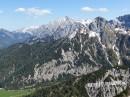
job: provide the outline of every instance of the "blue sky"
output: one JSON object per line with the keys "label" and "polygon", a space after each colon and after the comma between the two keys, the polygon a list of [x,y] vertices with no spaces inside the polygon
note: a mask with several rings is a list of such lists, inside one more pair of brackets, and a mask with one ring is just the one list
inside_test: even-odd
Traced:
{"label": "blue sky", "polygon": [[45,24],[61,17],[68,16],[74,18],[84,19],[93,18],[97,16],[102,16],[108,19],[112,19],[118,16],[125,14],[129,14],[130,12],[130,0],[1,0],[0,3],[0,28],[4,28],[12,30],[17,29],[24,27],[27,27],[33,25],[38,25]]}

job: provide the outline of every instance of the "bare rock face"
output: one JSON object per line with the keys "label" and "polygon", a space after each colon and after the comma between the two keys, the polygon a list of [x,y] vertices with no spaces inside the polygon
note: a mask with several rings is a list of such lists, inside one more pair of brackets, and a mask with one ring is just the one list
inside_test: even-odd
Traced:
{"label": "bare rock face", "polygon": [[120,16],[117,18],[121,23],[123,27],[127,28],[128,30],[130,27],[130,15],[128,14],[129,15]]}
{"label": "bare rock face", "polygon": [[129,54],[130,50],[130,35],[119,35],[118,41],[117,42],[120,52],[121,56],[123,60],[123,63],[129,65],[130,63],[130,52]]}
{"label": "bare rock face", "polygon": [[74,36],[70,38],[65,38],[61,43],[60,47],[57,47],[57,49],[55,49],[56,55],[60,53],[60,57],[56,60],[53,59],[39,66],[35,66],[34,71],[34,77],[35,81],[49,80],[53,79],[51,78],[57,79],[59,75],[68,74],[75,76],[79,76],[93,72],[101,68],[102,67],[111,67],[115,66],[122,65],[122,60],[121,60],[119,48],[117,46],[118,32],[116,32],[114,27],[111,27],[107,20],[103,19],[105,18],[97,17],[93,22],[88,25],[90,26],[86,25],[80,24],[80,28],[76,28],[77,30],[76,34],[75,31],[72,33],[70,34]]}
{"label": "bare rock face", "polygon": [[105,75],[105,76],[100,79],[97,80],[96,83],[87,83],[85,86],[87,92],[89,96],[90,97],[113,97],[121,93],[129,86],[130,82],[130,77],[129,73],[130,75],[129,69],[127,70],[123,70],[119,69],[121,70],[111,69],[113,70],[108,70]]}

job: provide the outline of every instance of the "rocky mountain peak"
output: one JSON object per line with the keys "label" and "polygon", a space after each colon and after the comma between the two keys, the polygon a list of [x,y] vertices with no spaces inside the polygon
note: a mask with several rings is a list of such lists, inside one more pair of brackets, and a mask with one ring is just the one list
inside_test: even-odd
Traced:
{"label": "rocky mountain peak", "polygon": [[102,22],[106,22],[108,21],[104,18],[99,16],[95,18],[95,21],[99,22],[97,23]]}
{"label": "rocky mountain peak", "polygon": [[130,29],[130,14],[126,15],[117,17],[117,19],[121,22],[122,26],[128,29]]}

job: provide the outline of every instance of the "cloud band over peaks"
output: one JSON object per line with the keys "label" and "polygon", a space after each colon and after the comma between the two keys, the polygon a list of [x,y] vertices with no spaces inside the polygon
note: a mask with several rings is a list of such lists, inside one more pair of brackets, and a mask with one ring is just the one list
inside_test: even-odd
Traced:
{"label": "cloud band over peaks", "polygon": [[109,9],[105,8],[96,8],[88,7],[84,7],[80,9],[82,10],[81,11],[88,13],[91,12],[101,12],[106,13],[104,12],[109,12]]}
{"label": "cloud band over peaks", "polygon": [[48,15],[52,13],[51,11],[47,9],[33,8],[18,8],[14,11],[24,13],[28,15],[37,16],[43,16]]}

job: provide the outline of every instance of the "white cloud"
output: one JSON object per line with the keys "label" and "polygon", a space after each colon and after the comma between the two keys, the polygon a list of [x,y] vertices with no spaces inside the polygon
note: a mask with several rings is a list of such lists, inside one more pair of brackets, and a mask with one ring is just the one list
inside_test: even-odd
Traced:
{"label": "white cloud", "polygon": [[94,8],[88,7],[84,7],[80,9],[82,10],[80,11],[87,12],[107,12],[110,11],[106,8]]}
{"label": "white cloud", "polygon": [[16,12],[24,12],[25,10],[25,8],[18,8],[17,7]]}
{"label": "white cloud", "polygon": [[88,7],[84,7],[80,10],[87,12],[94,12],[95,10],[95,9]]}
{"label": "white cloud", "polygon": [[51,14],[51,11],[46,9],[34,8],[18,8],[14,11],[23,13],[33,16],[43,16]]}

